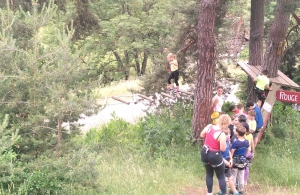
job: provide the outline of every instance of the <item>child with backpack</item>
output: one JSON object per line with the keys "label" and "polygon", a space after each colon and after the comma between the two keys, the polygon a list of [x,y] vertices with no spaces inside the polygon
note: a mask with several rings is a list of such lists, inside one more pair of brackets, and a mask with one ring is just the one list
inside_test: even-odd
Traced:
{"label": "child with backpack", "polygon": [[238,181],[238,190],[240,194],[243,194],[244,186],[244,173],[246,165],[246,154],[250,152],[249,145],[250,147],[249,141],[244,138],[244,136],[246,132],[246,128],[241,124],[237,124],[236,127],[237,136],[237,140],[232,143],[231,149],[231,153],[233,157],[233,164],[232,169],[233,181]]}

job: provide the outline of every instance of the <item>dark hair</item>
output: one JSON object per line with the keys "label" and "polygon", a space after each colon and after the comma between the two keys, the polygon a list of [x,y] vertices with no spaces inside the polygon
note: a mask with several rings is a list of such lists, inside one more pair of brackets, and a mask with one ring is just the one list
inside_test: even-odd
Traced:
{"label": "dark hair", "polygon": [[234,111],[234,110],[236,106],[234,105],[230,105],[229,107],[229,111]]}
{"label": "dark hair", "polygon": [[249,124],[246,122],[241,122],[241,123],[245,128],[246,132],[249,132]]}
{"label": "dark hair", "polygon": [[243,114],[242,114],[238,116],[239,122],[246,122],[247,120],[246,116]]}
{"label": "dark hair", "polygon": [[217,90],[220,89],[224,89],[223,86],[219,86],[218,85]]}
{"label": "dark hair", "polygon": [[254,106],[254,102],[250,101],[249,102],[248,101],[246,105],[248,109],[250,107],[253,106]]}
{"label": "dark hair", "polygon": [[240,123],[236,125],[236,132],[237,132],[239,136],[244,136],[246,131],[246,128]]}
{"label": "dark hair", "polygon": [[267,75],[269,74],[268,70],[264,70],[263,69],[262,74]]}

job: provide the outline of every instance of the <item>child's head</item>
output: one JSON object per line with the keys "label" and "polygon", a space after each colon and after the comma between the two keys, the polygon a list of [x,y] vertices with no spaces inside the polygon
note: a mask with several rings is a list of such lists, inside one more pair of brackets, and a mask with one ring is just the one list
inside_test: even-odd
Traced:
{"label": "child's head", "polygon": [[256,114],[255,110],[249,110],[248,113],[248,119],[251,120],[255,120],[255,116]]}
{"label": "child's head", "polygon": [[249,126],[250,125],[246,122],[240,122],[245,128],[246,132],[244,133],[249,134],[250,133]]}
{"label": "child's head", "polygon": [[240,102],[238,105],[237,103],[237,108],[238,110],[242,110],[244,108],[242,104]]}
{"label": "child's head", "polygon": [[231,120],[233,125],[237,125],[235,124],[239,123],[238,117],[234,116],[236,115],[231,115]]}
{"label": "child's head", "polygon": [[238,118],[239,122],[246,122],[247,120],[246,116],[242,114],[243,115],[239,115]]}
{"label": "child's head", "polygon": [[267,76],[269,74],[268,70],[264,70],[263,69],[262,74]]}
{"label": "child's head", "polygon": [[249,101],[248,103],[247,101],[246,107],[251,110],[252,109],[254,108],[254,102],[253,101]]}
{"label": "child's head", "polygon": [[240,135],[241,137],[245,135],[246,129],[241,123],[240,123],[236,125],[236,131],[239,137]]}
{"label": "child's head", "polygon": [[172,53],[169,53],[167,57],[168,61],[170,62],[174,60],[175,60],[176,56]]}
{"label": "child's head", "polygon": [[236,106],[234,105],[230,105],[229,107],[229,111],[232,112],[234,112],[236,108]]}

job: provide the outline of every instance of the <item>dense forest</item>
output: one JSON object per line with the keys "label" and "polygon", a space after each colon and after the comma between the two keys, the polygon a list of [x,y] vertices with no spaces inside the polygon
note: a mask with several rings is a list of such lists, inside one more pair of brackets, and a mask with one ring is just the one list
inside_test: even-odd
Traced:
{"label": "dense forest", "polygon": [[[126,190],[108,189],[101,181],[101,165],[102,157],[110,155],[120,155],[121,148],[136,151],[142,158],[151,159],[157,163],[160,159],[162,164],[171,159],[177,162],[174,146],[178,146],[180,151],[185,154],[182,148],[196,153],[196,146],[190,143],[190,139],[193,135],[192,128],[193,105],[185,104],[173,105],[178,114],[171,115],[167,110],[155,115],[148,114],[146,118],[135,126],[118,119],[104,127],[99,127],[99,131],[94,129],[83,136],[78,125],[72,123],[80,118],[80,114],[91,115],[98,112],[102,106],[97,100],[103,96],[93,92],[97,89],[103,88],[114,82],[130,80],[138,80],[141,86],[141,93],[147,94],[162,90],[166,87],[166,54],[164,48],[176,53],[180,65],[181,83],[195,84],[200,65],[199,50],[206,46],[199,27],[204,13],[200,7],[204,1],[178,0],[155,1],[150,0],[1,0],[0,5],[0,131],[0,194],[125,194]],[[264,9],[261,42],[262,47],[260,63],[274,64],[274,71],[279,69],[295,82],[300,84],[299,58],[300,54],[300,37],[298,32],[300,23],[299,0],[262,0]],[[228,0],[220,0],[216,8],[213,30],[216,49],[213,67],[214,73],[212,85],[220,78],[242,78],[227,71],[229,66],[236,65],[238,61],[250,61],[259,63],[251,56],[256,50],[248,44],[255,39],[251,33],[251,13],[256,1]],[[283,136],[290,140],[289,134],[298,135],[293,130],[297,125],[299,113],[291,108],[290,104],[279,104],[273,118],[275,133],[267,136],[265,143],[273,144],[277,138]],[[281,44],[279,57],[275,59],[267,55],[270,51],[269,43],[277,39],[280,35],[283,40],[275,43]],[[297,186],[300,178],[293,175],[287,183],[281,180],[273,185]],[[281,125],[280,120],[291,121],[279,117],[282,112],[286,113],[283,117],[292,116],[294,120],[291,125],[287,122]],[[241,91],[241,100],[247,93],[247,78],[243,77],[245,87]],[[66,129],[62,126],[64,122],[71,122],[71,128]],[[142,194],[143,189],[147,189],[147,185],[139,192],[133,193],[131,188],[127,194]],[[293,148],[289,155],[295,154],[299,149]],[[290,147],[291,145],[281,142],[282,147]],[[284,20],[279,16],[278,12],[285,16]],[[163,191],[156,194],[166,194]],[[170,119],[170,123],[163,120]],[[278,150],[279,155],[284,153]]]}

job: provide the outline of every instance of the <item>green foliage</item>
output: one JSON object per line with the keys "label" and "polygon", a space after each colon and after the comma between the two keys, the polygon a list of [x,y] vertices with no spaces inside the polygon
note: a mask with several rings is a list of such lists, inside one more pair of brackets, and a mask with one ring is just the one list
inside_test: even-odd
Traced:
{"label": "green foliage", "polygon": [[246,74],[238,74],[240,75],[235,75],[235,78],[241,81],[239,84],[238,90],[239,89],[235,94],[238,99],[239,99],[241,103],[245,105],[247,98],[248,100],[249,94],[247,90],[248,87],[247,76]]}
{"label": "green foliage", "polygon": [[[293,107],[289,104],[278,102],[274,106],[272,111],[271,126],[267,127],[267,131],[264,135],[262,140],[259,144],[256,150],[258,154],[255,158],[255,162],[252,170],[256,171],[260,171],[261,175],[257,175],[259,180],[263,180],[267,182],[272,185],[279,185],[290,186],[297,185],[300,181],[298,175],[300,174],[299,170],[298,155],[300,151],[298,145],[300,134],[298,130],[300,113],[292,108]],[[273,163],[275,158],[277,163]]]}
{"label": "green foliage", "polygon": [[110,147],[124,145],[129,148],[144,152],[145,152],[151,156],[169,155],[165,153],[168,147],[173,146],[181,145],[183,146],[190,142],[191,134],[191,128],[192,104],[181,102],[179,102],[170,109],[165,108],[154,114],[147,113],[147,116],[140,120],[137,125],[133,125],[121,119],[116,117],[108,123],[104,125],[99,129],[93,129],[86,133],[85,143],[89,143],[98,144],[103,147]]}
{"label": "green foliage", "polygon": [[[26,12],[21,9],[15,12],[9,9],[5,10],[0,10],[1,18],[1,42],[0,51],[2,68],[0,74],[4,79],[0,80],[1,84],[0,95],[5,103],[0,105],[1,113],[7,113],[11,116],[10,121],[15,129],[19,129],[20,133],[24,135],[20,140],[18,152],[28,155],[38,155],[46,149],[53,148],[59,142],[58,135],[63,134],[63,138],[70,136],[75,133],[77,128],[72,125],[71,133],[66,133],[59,127],[61,122],[75,121],[79,119],[79,115],[83,113],[89,114],[93,113],[98,106],[95,104],[95,100],[91,97],[89,87],[92,88],[95,83],[90,81],[84,67],[82,67],[81,61],[78,57],[81,51],[72,49],[71,41],[74,31],[71,25],[70,29],[61,23],[54,25],[56,18],[57,8],[53,0],[40,7],[38,3],[34,3],[31,12]],[[16,20],[18,25],[31,29],[22,33],[28,33],[25,39],[21,39],[17,27],[14,26]],[[40,35],[47,30],[48,26],[52,27],[51,35],[47,36],[53,42],[49,43],[47,39],[40,39]],[[28,160],[33,157],[23,155],[24,160]]]}
{"label": "green foliage", "polygon": [[18,139],[20,138],[18,134],[18,130],[14,132],[13,129],[8,128],[9,126],[9,117],[7,114],[3,117],[3,121],[0,121],[0,154],[0,170],[1,168],[0,177],[0,182],[3,188],[9,188],[11,184],[15,182],[19,182],[21,180],[24,168],[22,167],[20,162],[18,162],[17,158],[18,156],[14,150],[12,149],[16,148]]}
{"label": "green foliage", "polygon": [[248,61],[249,57],[249,47],[245,47],[239,54],[239,60],[242,61]]}
{"label": "green foliage", "polygon": [[123,119],[116,117],[114,113],[113,116],[112,114],[113,118],[111,121],[104,125],[99,129],[92,129],[86,133],[85,139],[85,143],[88,143],[99,144],[104,147],[110,147],[118,145],[125,145],[135,147],[139,143],[134,143],[136,142],[139,135],[138,129],[133,125]]}
{"label": "green foliage", "polygon": [[233,113],[234,112],[230,111],[229,107],[232,105],[236,105],[235,104],[234,102],[225,101],[222,107],[222,111],[225,113],[230,115],[230,117]]}
{"label": "green foliage", "polygon": [[[21,195],[30,194],[34,195],[45,194],[69,194],[72,192],[71,194],[76,194],[79,192],[87,192],[93,189],[93,194],[97,194],[99,191],[97,180],[99,173],[96,167],[98,166],[98,154],[86,146],[82,146],[81,149],[75,149],[62,157],[57,158],[53,155],[45,156],[41,156],[33,161],[22,165],[22,163],[15,162],[15,159],[7,159],[13,162],[6,165],[15,171],[10,174],[14,177],[1,177],[0,193],[9,194],[23,194]],[[2,161],[2,157],[1,155],[0,164]],[[7,169],[2,168],[3,172]],[[19,168],[25,166],[25,168]]]}

